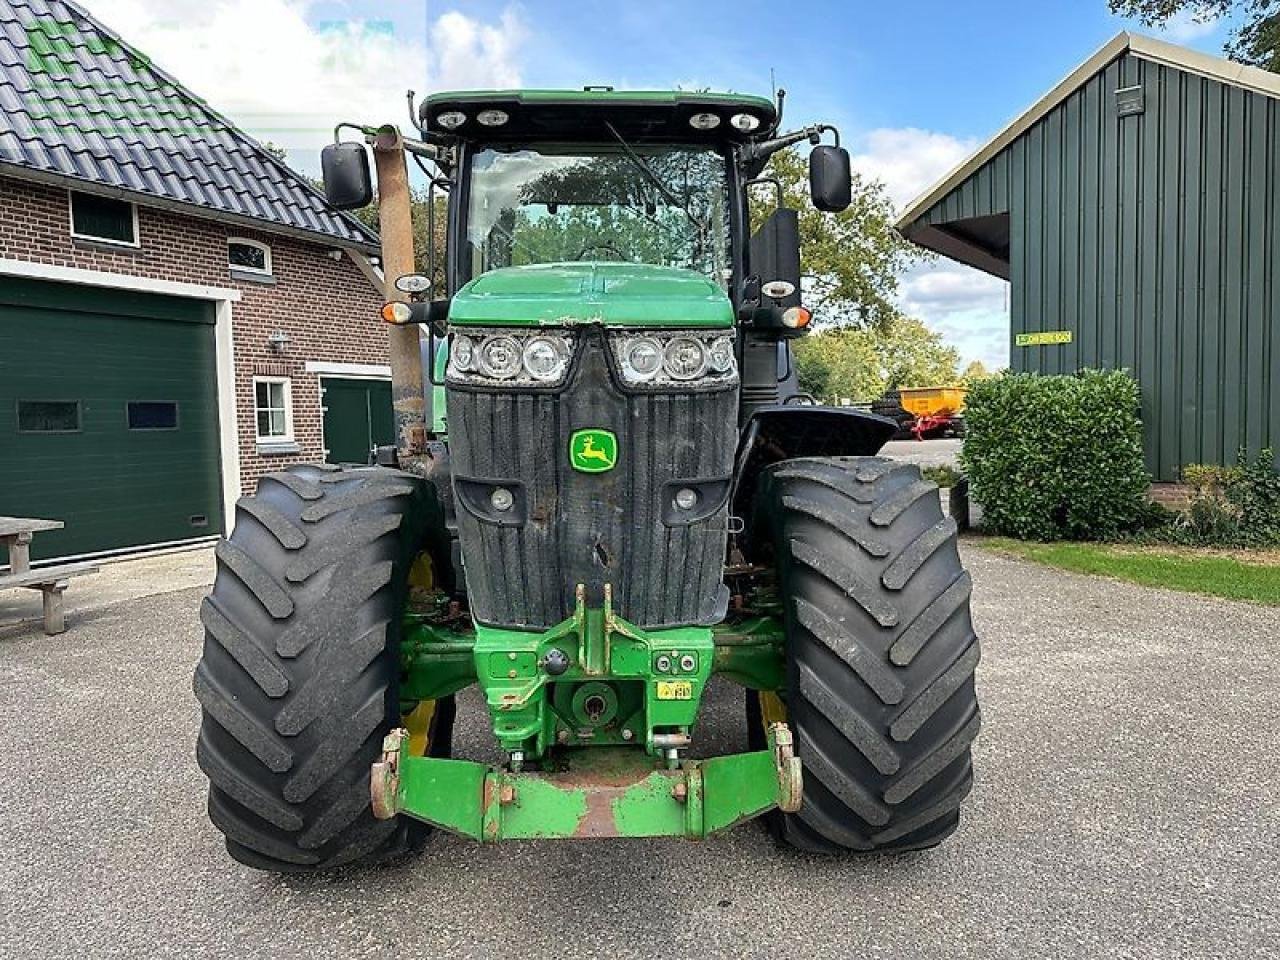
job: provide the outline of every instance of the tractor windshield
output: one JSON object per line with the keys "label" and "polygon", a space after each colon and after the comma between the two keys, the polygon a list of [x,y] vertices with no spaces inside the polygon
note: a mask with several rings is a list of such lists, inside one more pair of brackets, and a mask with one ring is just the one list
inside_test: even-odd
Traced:
{"label": "tractor windshield", "polygon": [[725,157],[712,148],[677,146],[625,146],[618,144],[600,146],[485,148],[472,155],[467,229],[472,277],[500,267],[542,263],[610,260],[680,267],[700,272],[724,286],[729,262],[729,205]]}

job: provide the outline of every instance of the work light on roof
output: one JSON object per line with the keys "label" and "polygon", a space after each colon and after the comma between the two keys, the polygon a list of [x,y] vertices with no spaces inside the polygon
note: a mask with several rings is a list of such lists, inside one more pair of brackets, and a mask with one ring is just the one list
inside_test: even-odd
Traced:
{"label": "work light on roof", "polygon": [[481,125],[487,127],[496,127],[505,125],[509,120],[509,114],[503,110],[495,109],[488,109],[482,111],[477,114],[477,122]]}
{"label": "work light on roof", "polygon": [[730,122],[733,127],[740,131],[748,133],[752,132],[759,128],[761,123],[760,119],[755,115],[748,113],[738,113],[731,117]]}
{"label": "work light on roof", "polygon": [[436,119],[437,124],[447,130],[454,130],[465,124],[468,116],[460,111],[447,111],[438,115]]}
{"label": "work light on roof", "polygon": [[721,119],[719,115],[709,112],[701,112],[692,115],[689,120],[690,125],[695,129],[705,131],[714,129],[720,125]]}

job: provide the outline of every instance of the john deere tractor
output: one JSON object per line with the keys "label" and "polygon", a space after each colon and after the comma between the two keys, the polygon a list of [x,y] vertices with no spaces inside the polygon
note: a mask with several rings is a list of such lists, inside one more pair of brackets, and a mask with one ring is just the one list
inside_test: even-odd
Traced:
{"label": "john deere tractor", "polygon": [[[398,442],[359,466],[299,466],[266,475],[238,505],[233,533],[217,547],[218,578],[200,613],[207,634],[193,686],[204,711],[197,759],[210,780],[209,813],[235,859],[269,871],[314,871],[413,851],[433,827],[484,842],[545,838],[677,836],[696,840],[764,815],[779,841],[812,852],[906,851],[934,846],[954,830],[972,779],[970,749],[980,725],[973,678],[979,656],[953,524],[916,467],[874,456],[897,424],[853,409],[818,406],[797,391],[790,344],[811,325],[802,302],[798,212],[778,205],[784,191],[763,175],[772,154],[808,142],[812,205],[837,212],[851,203],[850,158],[828,125],[781,133],[781,97],[588,90],[437,93],[412,112],[416,134],[354,125],[360,137],[326,147],[322,162],[329,202],[348,210],[371,202],[376,161]],[[749,752],[709,758],[699,744],[699,709],[715,676],[742,687]],[[450,757],[456,694],[476,685],[470,716],[488,716],[500,764]],[[432,194],[430,269],[414,272],[407,159],[425,170]]]}

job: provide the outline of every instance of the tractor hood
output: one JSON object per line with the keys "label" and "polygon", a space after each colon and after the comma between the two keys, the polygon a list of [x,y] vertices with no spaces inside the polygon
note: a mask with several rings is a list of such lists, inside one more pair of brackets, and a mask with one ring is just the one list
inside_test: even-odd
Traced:
{"label": "tractor hood", "polygon": [[653,265],[607,262],[581,262],[530,265],[504,268],[485,273],[462,287],[451,301],[449,323],[461,325],[551,326],[596,323],[614,326],[689,328],[732,327],[733,309],[725,292],[701,274],[686,270]]}

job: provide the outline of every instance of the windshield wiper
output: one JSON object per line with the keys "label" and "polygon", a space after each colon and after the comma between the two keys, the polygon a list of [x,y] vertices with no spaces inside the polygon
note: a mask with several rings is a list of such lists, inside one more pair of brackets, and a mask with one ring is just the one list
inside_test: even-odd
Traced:
{"label": "windshield wiper", "polygon": [[670,205],[681,210],[697,232],[698,244],[701,247],[706,226],[692,214],[686,205],[681,203],[678,197],[662,181],[649,165],[627,142],[618,132],[611,122],[604,121],[605,127],[621,146],[627,158],[657,189]]}

